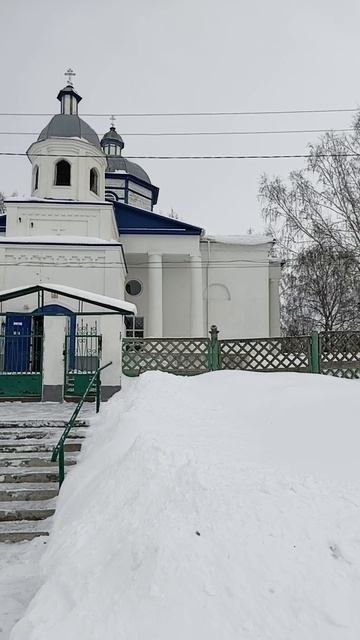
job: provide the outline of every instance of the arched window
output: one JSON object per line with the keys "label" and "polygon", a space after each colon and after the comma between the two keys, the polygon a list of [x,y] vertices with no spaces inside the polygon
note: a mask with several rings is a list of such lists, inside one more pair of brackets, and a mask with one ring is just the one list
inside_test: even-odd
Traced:
{"label": "arched window", "polygon": [[55,185],[60,186],[71,186],[71,167],[70,163],[65,160],[61,160],[56,163],[55,170]]}
{"label": "arched window", "polygon": [[231,300],[230,292],[227,286],[219,283],[214,283],[209,286],[208,291],[208,299],[215,301],[222,301]]}
{"label": "arched window", "polygon": [[98,182],[99,184],[99,177],[97,169],[93,168],[90,171],[90,191],[95,192],[93,193],[98,194],[99,187]]}
{"label": "arched window", "polygon": [[39,181],[39,167],[36,165],[35,164],[34,171],[34,191],[38,189]]}

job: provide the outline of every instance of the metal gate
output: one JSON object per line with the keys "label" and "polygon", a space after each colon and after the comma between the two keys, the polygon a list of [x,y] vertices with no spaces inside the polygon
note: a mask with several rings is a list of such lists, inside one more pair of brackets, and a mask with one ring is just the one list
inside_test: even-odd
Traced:
{"label": "metal gate", "polygon": [[[100,360],[102,339],[98,332],[97,323],[92,326],[90,326],[82,320],[77,324],[75,333],[70,332],[70,327],[65,339],[65,369],[64,396],[70,398],[81,397],[85,391],[93,375],[99,366]],[[96,389],[96,384],[89,394],[95,396]]]}
{"label": "metal gate", "polygon": [[0,396],[2,400],[15,398],[24,399],[28,398],[41,400],[42,392],[43,339],[43,320],[40,316],[8,315],[2,317],[0,336]]}

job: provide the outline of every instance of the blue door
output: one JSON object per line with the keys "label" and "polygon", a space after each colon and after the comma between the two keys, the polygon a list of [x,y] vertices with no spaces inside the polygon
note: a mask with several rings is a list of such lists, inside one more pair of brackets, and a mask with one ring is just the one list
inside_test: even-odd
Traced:
{"label": "blue door", "polygon": [[5,339],[5,347],[4,372],[24,373],[28,372],[30,367],[31,330],[31,316],[13,315],[6,316]]}

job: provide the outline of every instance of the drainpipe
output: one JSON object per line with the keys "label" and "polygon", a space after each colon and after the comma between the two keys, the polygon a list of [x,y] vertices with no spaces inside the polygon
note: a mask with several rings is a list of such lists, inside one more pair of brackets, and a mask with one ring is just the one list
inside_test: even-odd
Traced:
{"label": "drainpipe", "polygon": [[206,277],[206,328],[208,331],[209,323],[209,268],[211,252],[210,247],[210,240],[207,240],[207,250],[208,258],[207,256]]}

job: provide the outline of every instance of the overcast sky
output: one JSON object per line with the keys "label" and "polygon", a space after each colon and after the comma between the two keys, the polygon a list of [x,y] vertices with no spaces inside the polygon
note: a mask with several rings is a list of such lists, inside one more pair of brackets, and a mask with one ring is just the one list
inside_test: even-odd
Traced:
{"label": "overcast sky", "polygon": [[[74,86],[81,95],[80,113],[119,113],[278,110],[340,108],[355,108],[360,102],[359,34],[360,0],[139,0],[0,0],[0,44],[1,112],[58,113],[57,91],[65,84],[64,71],[71,66],[76,72]],[[166,214],[172,209],[183,219],[217,233],[245,233],[249,227],[263,230],[257,196],[261,173],[284,175],[303,164],[298,160],[278,160],[147,160],[139,161],[160,190],[157,210]],[[125,142],[124,155],[199,155],[304,153],[308,142],[316,139],[316,134],[176,137],[131,136],[127,133],[206,131],[244,131],[282,129],[346,128],[351,125],[352,113],[303,115],[201,117],[117,117],[116,125]],[[0,189],[8,195],[15,191],[28,196],[30,187],[30,164],[26,158],[0,157]],[[51,117],[28,117],[0,116],[0,132],[39,132]],[[35,138],[28,135],[0,135],[0,151],[24,152]],[[85,120],[101,134],[109,127],[109,118],[84,116]]]}

